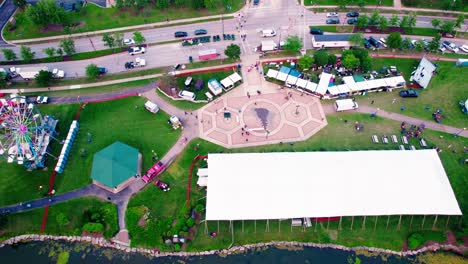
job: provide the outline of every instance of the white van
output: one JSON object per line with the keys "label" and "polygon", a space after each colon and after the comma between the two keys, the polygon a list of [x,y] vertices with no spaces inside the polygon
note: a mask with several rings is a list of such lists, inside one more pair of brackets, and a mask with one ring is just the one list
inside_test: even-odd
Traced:
{"label": "white van", "polygon": [[192,77],[188,76],[190,77],[187,77],[184,83],[186,87],[190,86],[191,85],[193,80]]}
{"label": "white van", "polygon": [[337,112],[345,111],[349,110],[353,110],[358,109],[358,104],[352,99],[344,99],[342,100],[336,100],[335,103],[335,108]]}
{"label": "white van", "polygon": [[273,29],[264,29],[266,30],[262,30],[262,37],[272,37],[276,36],[276,31]]}
{"label": "white van", "polygon": [[183,90],[179,92],[179,97],[180,97],[187,100],[191,100],[191,101],[195,100],[195,94],[192,92],[184,90]]}

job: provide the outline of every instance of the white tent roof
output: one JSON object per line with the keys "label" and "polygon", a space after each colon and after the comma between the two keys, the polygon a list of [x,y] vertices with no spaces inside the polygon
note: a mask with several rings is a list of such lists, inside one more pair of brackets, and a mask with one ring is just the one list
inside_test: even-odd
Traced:
{"label": "white tent roof", "polygon": [[412,77],[421,87],[426,88],[427,88],[428,85],[432,77],[434,71],[436,70],[436,66],[424,57],[423,57],[420,62],[417,69],[416,70]]}
{"label": "white tent roof", "polygon": [[224,78],[226,79],[221,80],[221,84],[226,88],[228,88],[234,85],[234,84],[230,78],[228,77]]}
{"label": "white tent roof", "polygon": [[332,74],[327,73],[323,72],[321,75],[321,77],[316,90],[315,92],[323,95],[325,94],[328,88],[328,87],[330,80],[333,76]]}
{"label": "white tent roof", "polygon": [[344,83],[348,86],[351,91],[358,91],[359,89],[359,88],[356,83],[353,77],[351,76],[347,76],[343,77],[343,79]]}
{"label": "white tent roof", "polygon": [[235,83],[242,80],[241,76],[236,72],[234,72],[234,73],[229,76],[229,78],[233,81],[231,82]]}
{"label": "white tent roof", "polygon": [[336,87],[338,86],[333,85],[335,86],[328,87],[328,92],[332,95],[338,95],[340,92],[338,88]]}
{"label": "white tent roof", "polygon": [[343,84],[339,85],[337,85],[337,87],[341,94],[342,93],[346,93],[350,92],[350,88],[347,86],[349,85]]}
{"label": "white tent roof", "polygon": [[267,73],[267,77],[274,78],[276,78],[278,74],[278,71],[273,69],[269,69]]}
{"label": "white tent roof", "polygon": [[436,150],[396,151],[359,151],[325,152],[261,153],[209,154],[208,163],[210,177],[207,193],[206,220],[276,219],[310,217],[394,215],[458,215],[462,214]]}
{"label": "white tent roof", "polygon": [[309,81],[307,83],[306,89],[312,92],[315,92],[317,88],[317,84]]}
{"label": "white tent roof", "polygon": [[279,73],[278,71],[278,74],[276,78],[277,79],[281,81],[286,81],[286,80],[288,76],[289,75],[285,73],[280,71]]}
{"label": "white tent roof", "polygon": [[299,78],[296,83],[296,87],[297,86],[301,88],[306,88],[307,84],[307,81],[303,79]]}
{"label": "white tent roof", "polygon": [[197,172],[197,176],[201,177],[205,177],[208,176],[208,168],[199,168]]}
{"label": "white tent roof", "polygon": [[298,79],[299,78],[292,75],[289,75],[287,78],[286,83],[290,84],[291,85],[295,85]]}

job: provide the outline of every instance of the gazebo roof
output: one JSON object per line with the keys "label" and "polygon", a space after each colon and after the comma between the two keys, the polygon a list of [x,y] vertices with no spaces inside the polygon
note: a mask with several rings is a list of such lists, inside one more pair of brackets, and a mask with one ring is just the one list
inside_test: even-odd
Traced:
{"label": "gazebo roof", "polygon": [[94,155],[91,175],[92,179],[111,188],[114,188],[136,174],[138,169],[138,159],[139,151],[136,149],[118,141],[98,152]]}

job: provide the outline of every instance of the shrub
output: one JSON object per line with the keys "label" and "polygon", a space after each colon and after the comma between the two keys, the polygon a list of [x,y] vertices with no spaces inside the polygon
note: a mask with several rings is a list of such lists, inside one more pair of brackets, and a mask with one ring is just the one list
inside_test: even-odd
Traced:
{"label": "shrub", "polygon": [[408,238],[408,246],[410,249],[414,249],[422,245],[428,241],[443,242],[446,240],[446,236],[443,232],[439,231],[425,230],[427,231],[423,231],[412,233]]}
{"label": "shrub", "polygon": [[82,229],[85,231],[92,232],[103,232],[104,230],[104,226],[100,223],[95,223],[89,222],[85,224]]}

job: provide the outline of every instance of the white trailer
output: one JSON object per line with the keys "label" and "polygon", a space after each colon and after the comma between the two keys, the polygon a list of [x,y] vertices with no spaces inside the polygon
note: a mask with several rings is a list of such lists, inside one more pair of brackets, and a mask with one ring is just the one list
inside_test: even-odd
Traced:
{"label": "white trailer", "polygon": [[263,52],[276,50],[277,48],[277,46],[275,42],[271,40],[267,40],[269,41],[262,41],[261,44],[261,51]]}
{"label": "white trailer", "polygon": [[33,79],[38,75],[40,71],[49,71],[48,67],[44,66],[42,67],[28,67],[16,68],[16,72],[25,80],[29,80]]}
{"label": "white trailer", "polygon": [[335,103],[335,108],[337,112],[339,112],[349,110],[353,110],[358,109],[358,104],[352,99],[344,99],[342,100],[336,100]]}
{"label": "white trailer", "polygon": [[135,67],[142,67],[146,66],[146,60],[142,58],[138,57],[135,60]]}

